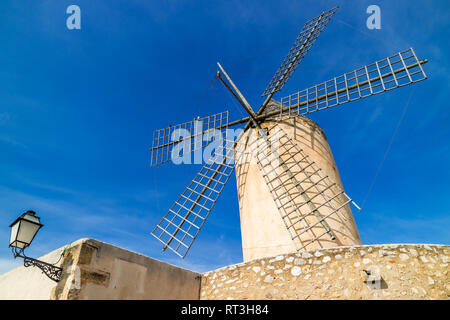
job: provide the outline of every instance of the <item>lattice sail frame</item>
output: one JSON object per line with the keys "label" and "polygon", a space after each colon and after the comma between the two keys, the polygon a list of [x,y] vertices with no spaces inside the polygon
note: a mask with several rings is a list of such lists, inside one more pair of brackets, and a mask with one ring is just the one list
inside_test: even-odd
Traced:
{"label": "lattice sail frame", "polygon": [[328,11],[322,13],[316,17],[306,22],[289,52],[263,93],[262,96],[266,96],[274,93],[282,89],[284,85],[287,81],[313,45],[316,40],[338,8],[338,6]]}
{"label": "lattice sail frame", "polygon": [[406,50],[368,65],[306,89],[290,95],[281,99],[281,105],[280,112],[294,117],[318,111],[388,91],[411,84],[425,80],[427,77],[421,65],[426,61],[419,61],[413,49],[410,48]]}
{"label": "lattice sail frame", "polygon": [[234,169],[234,163],[239,151],[235,149],[236,141],[223,139],[223,143],[215,149],[215,153],[205,164],[162,219],[152,232],[152,235],[164,244],[164,251],[167,247],[183,259],[186,255],[204,224]]}
{"label": "lattice sail frame", "polygon": [[[297,250],[298,251],[328,235],[332,239],[336,238],[327,222],[332,216],[337,215],[344,221],[351,219],[344,208],[351,203],[356,205],[353,201],[308,155],[286,133],[283,129],[276,127],[278,131],[270,133],[268,139],[270,145],[277,144],[279,148],[277,153],[269,152],[258,152],[257,157],[257,163],[283,221]],[[279,166],[273,166],[276,162]]]}
{"label": "lattice sail frame", "polygon": [[154,131],[151,152],[151,167],[182,157],[188,153],[191,153],[204,148],[214,141],[219,140],[222,136],[227,128],[229,117],[229,111],[225,111],[213,115],[195,119],[191,121],[161,129]]}

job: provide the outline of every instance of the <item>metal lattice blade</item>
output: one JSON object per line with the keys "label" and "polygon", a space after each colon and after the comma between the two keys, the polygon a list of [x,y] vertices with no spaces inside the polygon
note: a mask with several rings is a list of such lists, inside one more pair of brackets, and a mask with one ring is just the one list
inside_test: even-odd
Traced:
{"label": "metal lattice blade", "polygon": [[326,220],[337,214],[344,220],[350,219],[344,209],[352,200],[344,192],[294,141],[280,128],[276,127],[279,131],[270,133],[268,138],[270,146],[277,144],[278,152],[258,152],[257,161],[263,177],[276,204],[285,225],[297,249],[300,250],[323,237],[336,238]]}
{"label": "metal lattice blade", "polygon": [[151,167],[185,156],[184,155],[201,149],[213,142],[222,138],[223,131],[227,128],[228,124],[229,112],[225,111],[220,113],[202,118],[198,118],[188,122],[174,126],[170,126],[163,129],[155,130],[153,136],[153,141],[151,151]]}
{"label": "metal lattice blade", "polygon": [[423,60],[419,61],[412,48],[394,55],[378,61],[322,83],[288,96],[281,99],[282,109],[281,107],[280,112],[294,116],[306,114],[325,109],[349,102],[357,100],[381,93],[401,87],[427,79],[427,78],[422,66],[428,60]]}
{"label": "metal lattice blade", "polygon": [[164,244],[164,250],[168,248],[181,257],[184,258],[205,222],[215,203],[220,195],[234,168],[234,141],[224,140],[224,144],[217,148],[215,153],[200,170],[192,181],[169,210],[152,232],[152,235]]}
{"label": "metal lattice blade", "polygon": [[329,21],[339,7],[336,7],[328,11],[320,13],[321,14],[305,23],[304,27],[298,36],[294,44],[288,54],[263,93],[262,96],[266,96],[274,93],[282,89],[282,88],[295,70],[297,66],[303,59]]}

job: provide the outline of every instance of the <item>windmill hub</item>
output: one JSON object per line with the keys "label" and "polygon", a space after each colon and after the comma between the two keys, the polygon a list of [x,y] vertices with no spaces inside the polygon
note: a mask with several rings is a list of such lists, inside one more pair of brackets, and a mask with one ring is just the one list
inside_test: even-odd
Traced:
{"label": "windmill hub", "polygon": [[[262,115],[266,115],[265,116],[269,115],[268,117],[278,117],[283,114],[286,114],[280,111],[282,107],[282,103],[274,99],[271,99],[268,103],[266,107],[262,113]],[[274,112],[278,112],[278,114],[275,114],[271,116],[269,114]]]}

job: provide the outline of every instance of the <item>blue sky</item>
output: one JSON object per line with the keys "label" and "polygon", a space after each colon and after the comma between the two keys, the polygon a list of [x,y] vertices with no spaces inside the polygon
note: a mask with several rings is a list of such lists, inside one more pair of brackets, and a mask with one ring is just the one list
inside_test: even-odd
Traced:
{"label": "blue sky", "polygon": [[[167,164],[151,169],[149,151],[153,130],[228,110],[232,121],[243,115],[219,82],[213,82],[217,60],[221,63],[256,110],[262,101],[260,95],[292,44],[305,21],[337,5],[341,7],[276,99],[411,47],[419,57],[430,59],[424,70],[430,78],[423,82],[311,115],[326,133],[346,191],[357,203],[362,204],[411,94],[411,101],[362,213],[353,212],[364,244],[387,243],[450,243],[450,143],[449,78],[449,1],[387,1],[172,1],[2,0],[0,6],[0,224],[0,274],[18,265],[22,261],[14,261],[8,248],[9,224],[20,214],[29,209],[35,210],[45,225],[27,252],[32,256],[38,256],[83,237],[91,237],[196,271],[204,271],[242,261],[238,205],[234,176],[230,180],[188,256],[183,260],[171,252],[162,253],[160,243],[149,234],[201,166]],[[81,30],[67,30],[65,9],[73,3],[81,7]],[[381,7],[381,30],[366,29],[366,7],[375,3]]]}

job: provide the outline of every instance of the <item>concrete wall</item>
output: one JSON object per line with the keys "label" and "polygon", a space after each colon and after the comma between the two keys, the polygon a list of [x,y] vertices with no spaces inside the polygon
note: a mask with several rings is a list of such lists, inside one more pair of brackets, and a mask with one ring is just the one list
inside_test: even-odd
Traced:
{"label": "concrete wall", "polygon": [[[450,276],[449,272],[450,246],[436,245],[401,245],[374,245],[330,248],[265,258],[223,268],[203,274],[200,299],[370,299],[450,299]],[[364,270],[370,271],[370,276]]]}
{"label": "concrete wall", "polygon": [[[316,224],[318,218],[313,215],[308,216],[303,223],[314,227],[308,232],[303,234],[293,242],[271,193],[265,182],[255,158],[255,153],[252,149],[256,139],[256,130],[248,131],[241,142],[246,144],[245,152],[237,162],[236,169],[236,174],[241,224],[242,244],[244,261],[280,254],[293,252],[307,244],[305,250],[338,246],[361,245],[361,240],[349,205],[346,205],[336,213],[325,219],[335,237],[334,241],[328,234],[323,235],[319,240],[309,244],[310,240],[326,231],[321,224]],[[339,175],[334,159],[325,135],[318,125],[308,118],[301,116],[295,118],[283,117],[266,121],[260,125],[268,130],[271,135],[280,127],[323,171],[331,179],[320,182],[321,188],[331,187],[326,191],[326,197],[331,198],[338,192],[336,186],[330,186],[334,181],[340,190],[344,190]],[[301,182],[300,187],[304,190],[309,190],[301,196],[298,188],[290,188],[294,185],[290,179],[286,178],[282,183],[300,209],[294,214],[290,222],[297,218],[297,212],[301,217],[310,212],[310,207],[305,205],[299,206],[305,202],[304,196],[314,200],[312,205],[318,208],[318,212],[323,218],[335,209],[329,205],[319,206],[327,200],[316,190],[313,184],[319,182],[319,175],[312,175],[308,180],[301,166],[306,167],[299,154],[295,157],[288,157],[284,159],[296,180]],[[347,200],[343,195],[331,201],[336,209]],[[293,228],[297,234],[303,230],[304,224],[297,222]],[[279,154],[285,152],[286,145],[280,141]],[[310,166],[306,171],[310,176],[314,169]],[[283,170],[278,168],[275,174],[281,176]],[[285,195],[284,190],[278,189],[280,197]]]}
{"label": "concrete wall", "polygon": [[[49,299],[64,300],[95,299],[198,299],[200,287],[200,274],[187,270],[123,249],[92,239],[86,238],[73,243],[66,252],[61,262],[63,272],[61,281],[56,283],[40,273],[39,269],[32,267],[28,268],[20,267],[0,276],[0,299]],[[41,258],[42,260],[51,262],[56,260],[62,250],[59,249]]]}

